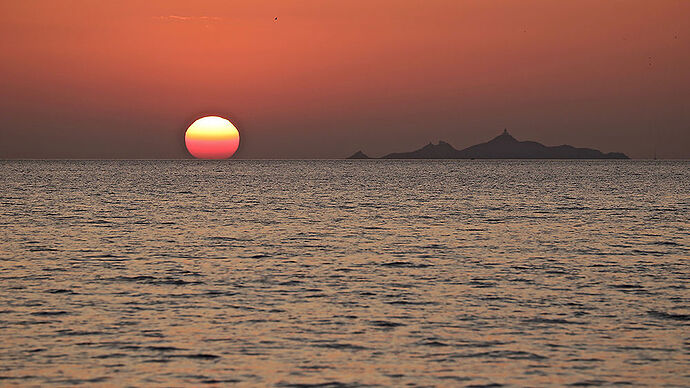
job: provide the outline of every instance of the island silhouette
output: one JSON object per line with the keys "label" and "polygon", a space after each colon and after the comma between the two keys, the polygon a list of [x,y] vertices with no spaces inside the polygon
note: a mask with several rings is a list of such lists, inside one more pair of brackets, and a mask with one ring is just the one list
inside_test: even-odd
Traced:
{"label": "island silhouette", "polygon": [[[503,133],[487,142],[478,144],[464,149],[458,150],[445,141],[439,141],[437,145],[430,143],[419,149],[408,152],[392,153],[385,155],[379,159],[630,159],[625,153],[616,152],[604,153],[598,150],[589,148],[579,148],[568,145],[549,146],[533,141],[518,141],[504,129]],[[358,151],[346,159],[372,159],[361,151]]]}

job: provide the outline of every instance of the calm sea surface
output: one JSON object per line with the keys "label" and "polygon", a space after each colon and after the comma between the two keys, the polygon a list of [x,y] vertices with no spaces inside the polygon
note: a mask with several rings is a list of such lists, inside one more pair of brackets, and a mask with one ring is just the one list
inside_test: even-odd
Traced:
{"label": "calm sea surface", "polygon": [[510,386],[617,385],[690,386],[690,161],[487,161],[0,161],[0,385],[39,386],[67,385],[196,386],[203,384],[261,386]]}

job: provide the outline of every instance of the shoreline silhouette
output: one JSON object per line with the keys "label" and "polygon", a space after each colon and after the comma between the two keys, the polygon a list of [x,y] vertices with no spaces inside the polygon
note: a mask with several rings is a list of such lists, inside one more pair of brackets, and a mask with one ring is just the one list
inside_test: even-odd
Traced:
{"label": "shoreline silhouette", "polygon": [[504,128],[504,132],[487,142],[474,145],[461,150],[456,149],[450,144],[444,141],[440,141],[436,144],[430,143],[419,149],[408,152],[389,153],[379,158],[370,157],[360,150],[346,159],[630,159],[626,154],[619,152],[613,152],[605,153],[596,149],[588,148],[580,148],[569,145],[547,146],[535,141],[520,141],[516,139]]}

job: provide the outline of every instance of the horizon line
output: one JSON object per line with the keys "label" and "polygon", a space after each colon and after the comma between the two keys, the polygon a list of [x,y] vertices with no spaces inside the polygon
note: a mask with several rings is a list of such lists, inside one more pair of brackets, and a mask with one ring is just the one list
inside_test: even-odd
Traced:
{"label": "horizon line", "polygon": [[350,159],[346,157],[340,158],[238,158],[216,159],[182,158],[0,158],[0,162],[13,161],[210,161],[214,162],[225,161],[305,161],[311,160],[322,161],[336,161],[340,160],[353,161],[427,161],[441,160],[446,161],[452,160],[456,161],[471,160],[485,160],[500,161],[504,160],[539,161],[591,161],[595,160],[599,161],[604,160],[610,161],[614,160],[623,161],[690,161],[690,158],[639,158],[617,159],[587,158],[397,158],[378,158],[374,157],[366,159]]}

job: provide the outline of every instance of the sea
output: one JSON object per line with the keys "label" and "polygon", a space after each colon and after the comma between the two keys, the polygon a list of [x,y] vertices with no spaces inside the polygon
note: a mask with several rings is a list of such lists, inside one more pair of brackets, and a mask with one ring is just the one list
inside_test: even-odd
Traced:
{"label": "sea", "polygon": [[197,386],[348,387],[690,386],[690,161],[598,160],[229,160],[47,161],[0,161],[0,386],[91,386],[168,387]]}

